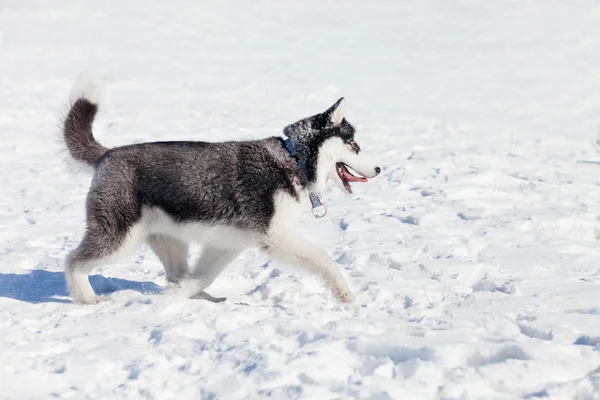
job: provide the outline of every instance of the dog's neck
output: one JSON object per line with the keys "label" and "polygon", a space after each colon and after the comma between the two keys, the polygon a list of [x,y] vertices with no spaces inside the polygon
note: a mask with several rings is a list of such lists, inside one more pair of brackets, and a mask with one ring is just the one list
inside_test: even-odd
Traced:
{"label": "dog's neck", "polygon": [[311,179],[311,176],[309,176],[307,165],[308,158],[306,155],[306,151],[302,151],[307,147],[301,142],[294,138],[288,137],[284,135],[281,139],[283,142],[283,146],[291,157],[295,160],[298,167],[303,178],[303,185],[309,186],[313,184],[315,179]]}
{"label": "dog's neck", "polygon": [[[303,157],[303,151],[297,151],[299,146],[301,150],[308,148],[306,143],[300,142],[300,146],[297,145],[298,141],[284,135],[281,139],[284,147],[292,158],[295,160],[298,167],[303,178],[304,184],[308,190],[309,194],[308,196],[312,207],[312,213],[315,218],[320,218],[326,215],[328,209],[321,201],[315,184],[316,178],[315,163],[306,156],[306,150]],[[315,171],[310,176],[307,167],[307,162],[311,162],[311,171]]]}
{"label": "dog's neck", "polygon": [[295,152],[295,157],[300,160],[304,167],[307,182],[311,185],[317,184],[318,176],[317,177],[318,153],[318,137],[315,135],[309,135],[297,136],[299,135],[288,136],[284,134],[284,139],[288,139],[291,143]]}

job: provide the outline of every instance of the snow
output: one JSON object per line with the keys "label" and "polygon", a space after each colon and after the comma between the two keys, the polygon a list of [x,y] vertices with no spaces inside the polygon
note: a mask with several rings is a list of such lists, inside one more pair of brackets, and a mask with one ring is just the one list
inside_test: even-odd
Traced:
{"label": "snow", "polygon": [[[135,399],[359,398],[364,399],[600,399],[600,227],[598,213],[600,176],[597,138],[600,121],[600,4],[585,1],[425,2],[293,1],[208,2],[204,1],[25,0],[0,3],[0,355],[0,397],[10,399],[58,398]],[[298,231],[334,255],[357,297],[351,306],[339,305],[316,278],[273,262],[253,249],[246,252],[209,288],[212,295],[229,297],[223,304],[161,296],[165,280],[161,265],[146,247],[136,257],[97,269],[91,281],[95,289],[112,300],[93,306],[72,305],[64,287],[63,259],[84,233],[84,201],[90,177],[70,172],[56,131],[73,83],[82,70],[100,75],[105,85],[96,134],[106,146],[153,140],[222,140],[255,138],[279,134],[284,125],[327,108],[344,95],[349,120],[358,127],[360,147],[378,157],[383,174],[366,184],[355,184],[353,197],[333,189],[323,196],[330,211],[325,219],[313,220],[308,212]]]}

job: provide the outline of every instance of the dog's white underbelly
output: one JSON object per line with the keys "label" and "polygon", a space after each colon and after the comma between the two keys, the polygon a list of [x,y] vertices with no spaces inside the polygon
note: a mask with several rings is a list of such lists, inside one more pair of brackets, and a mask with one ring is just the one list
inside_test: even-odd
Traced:
{"label": "dog's white underbelly", "polygon": [[244,248],[256,245],[260,239],[261,236],[259,232],[253,232],[249,230],[244,230],[229,226],[196,222],[180,223],[175,221],[165,212],[157,208],[145,208],[142,212],[142,217],[139,223],[146,235],[157,234],[165,234],[187,243],[193,242],[221,248]]}

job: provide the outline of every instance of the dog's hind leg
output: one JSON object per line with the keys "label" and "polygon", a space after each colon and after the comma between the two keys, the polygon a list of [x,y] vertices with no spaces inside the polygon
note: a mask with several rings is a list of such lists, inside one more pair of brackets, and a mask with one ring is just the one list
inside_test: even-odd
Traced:
{"label": "dog's hind leg", "polygon": [[276,259],[283,262],[302,267],[320,276],[327,284],[331,286],[336,297],[342,302],[352,302],[354,298],[345,280],[339,271],[338,266],[325,251],[313,245],[299,236],[287,233],[279,234],[271,233],[267,239],[262,242],[262,250]]}
{"label": "dog's hind leg", "polygon": [[[181,282],[178,294],[185,297],[192,298],[205,298],[206,294],[202,294],[203,290],[210,286],[229,264],[237,258],[243,249],[238,249],[211,247],[207,246],[202,251],[201,255],[189,277]],[[215,300],[222,301],[222,298],[212,298]]]}
{"label": "dog's hind leg", "polygon": [[152,234],[148,236],[148,243],[163,265],[165,270],[166,280],[171,283],[178,284],[188,273],[188,259],[189,247],[187,243],[164,234]]}
{"label": "dog's hind leg", "polygon": [[99,254],[94,254],[93,245],[89,239],[84,238],[78,247],[68,255],[66,262],[65,274],[68,287],[74,302],[85,304],[94,304],[107,298],[96,295],[89,281],[89,274],[95,267],[101,264],[103,257]]}
{"label": "dog's hind leg", "polygon": [[103,229],[96,226],[88,226],[88,230],[78,247],[69,254],[66,260],[65,274],[70,293],[74,301],[83,304],[93,304],[106,299],[105,297],[96,295],[89,281],[89,275],[94,268],[100,265],[114,261],[117,257],[134,250],[141,241],[139,229],[132,229],[118,233],[112,232],[110,233]]}

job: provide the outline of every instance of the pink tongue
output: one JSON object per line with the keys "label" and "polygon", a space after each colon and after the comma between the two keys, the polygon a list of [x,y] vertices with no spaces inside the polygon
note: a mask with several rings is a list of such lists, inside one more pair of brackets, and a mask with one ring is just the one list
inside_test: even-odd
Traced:
{"label": "pink tongue", "polygon": [[348,168],[343,167],[342,169],[345,179],[349,182],[367,182],[368,180],[367,178],[361,177],[357,177],[351,174],[347,169]]}

